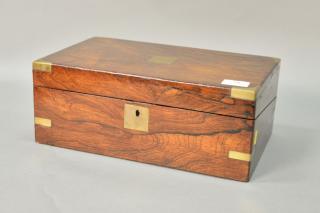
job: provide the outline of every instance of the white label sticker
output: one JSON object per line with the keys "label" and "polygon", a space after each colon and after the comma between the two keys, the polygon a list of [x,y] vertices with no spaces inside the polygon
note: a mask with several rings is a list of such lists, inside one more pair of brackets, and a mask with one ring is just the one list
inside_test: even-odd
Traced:
{"label": "white label sticker", "polygon": [[226,85],[236,86],[243,87],[248,87],[250,84],[251,83],[246,81],[242,81],[234,80],[224,79],[221,83],[221,84]]}

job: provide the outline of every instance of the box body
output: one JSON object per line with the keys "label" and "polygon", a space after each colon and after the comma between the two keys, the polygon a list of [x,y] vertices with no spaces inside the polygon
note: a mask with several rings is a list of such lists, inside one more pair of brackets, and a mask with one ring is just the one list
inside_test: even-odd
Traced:
{"label": "box body", "polygon": [[[279,68],[279,60],[271,58],[163,45],[103,38],[93,38],[34,62],[33,67],[36,141],[40,143],[94,153],[210,175],[243,181],[248,181],[258,161],[271,134],[276,97]],[[225,79],[239,80],[250,83],[248,87],[235,86],[220,84]]]}

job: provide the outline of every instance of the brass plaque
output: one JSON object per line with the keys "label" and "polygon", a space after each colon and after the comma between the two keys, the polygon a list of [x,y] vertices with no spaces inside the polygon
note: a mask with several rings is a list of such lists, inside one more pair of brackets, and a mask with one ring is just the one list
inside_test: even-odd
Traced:
{"label": "brass plaque", "polygon": [[52,64],[49,62],[44,61],[38,60],[40,61],[34,61],[33,64],[33,70],[38,71],[47,72],[51,72],[52,68],[51,70]]}
{"label": "brass plaque", "polygon": [[128,104],[125,104],[124,109],[124,128],[140,131],[148,132],[149,113],[149,109],[145,107]]}
{"label": "brass plaque", "polygon": [[175,62],[177,58],[176,57],[162,56],[154,56],[149,59],[149,63],[162,64],[167,64],[167,65],[171,64]]}
{"label": "brass plaque", "polygon": [[235,151],[229,151],[228,157],[232,159],[233,159],[244,161],[248,161],[248,163],[251,159],[251,154],[241,152]]}
{"label": "brass plaque", "polygon": [[35,123],[36,125],[40,125],[46,127],[51,127],[52,125],[52,123],[50,119],[43,118],[39,117],[35,117]]}
{"label": "brass plaque", "polygon": [[249,88],[232,87],[231,90],[231,97],[233,98],[245,100],[255,101],[256,97],[256,89],[255,87]]}

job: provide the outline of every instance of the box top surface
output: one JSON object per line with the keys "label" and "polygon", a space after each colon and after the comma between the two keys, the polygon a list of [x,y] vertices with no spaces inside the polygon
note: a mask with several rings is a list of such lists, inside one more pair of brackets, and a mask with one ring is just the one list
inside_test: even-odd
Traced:
{"label": "box top surface", "polygon": [[[209,86],[222,87],[238,86],[232,85],[227,81],[225,85],[221,83],[224,80],[244,81],[247,87],[256,87],[261,85],[275,66],[279,63],[279,59],[268,57],[231,53],[193,48],[173,46],[108,38],[101,38],[95,37],[82,42],[41,59],[56,65],[67,67],[82,69],[90,71],[108,72],[157,79]],[[239,82],[241,87],[243,82]]]}
{"label": "box top surface", "polygon": [[268,57],[248,55],[166,45],[106,38],[92,38],[33,62],[33,74],[34,86],[39,86],[62,90],[129,100],[144,103],[149,103],[179,108],[251,119],[255,119],[262,111],[276,96],[279,67],[279,59]]}

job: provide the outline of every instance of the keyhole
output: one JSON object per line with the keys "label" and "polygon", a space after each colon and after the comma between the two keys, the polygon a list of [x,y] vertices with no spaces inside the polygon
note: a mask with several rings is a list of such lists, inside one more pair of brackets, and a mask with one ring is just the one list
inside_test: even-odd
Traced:
{"label": "keyhole", "polygon": [[140,111],[138,110],[135,111],[136,117],[139,117],[140,113]]}

